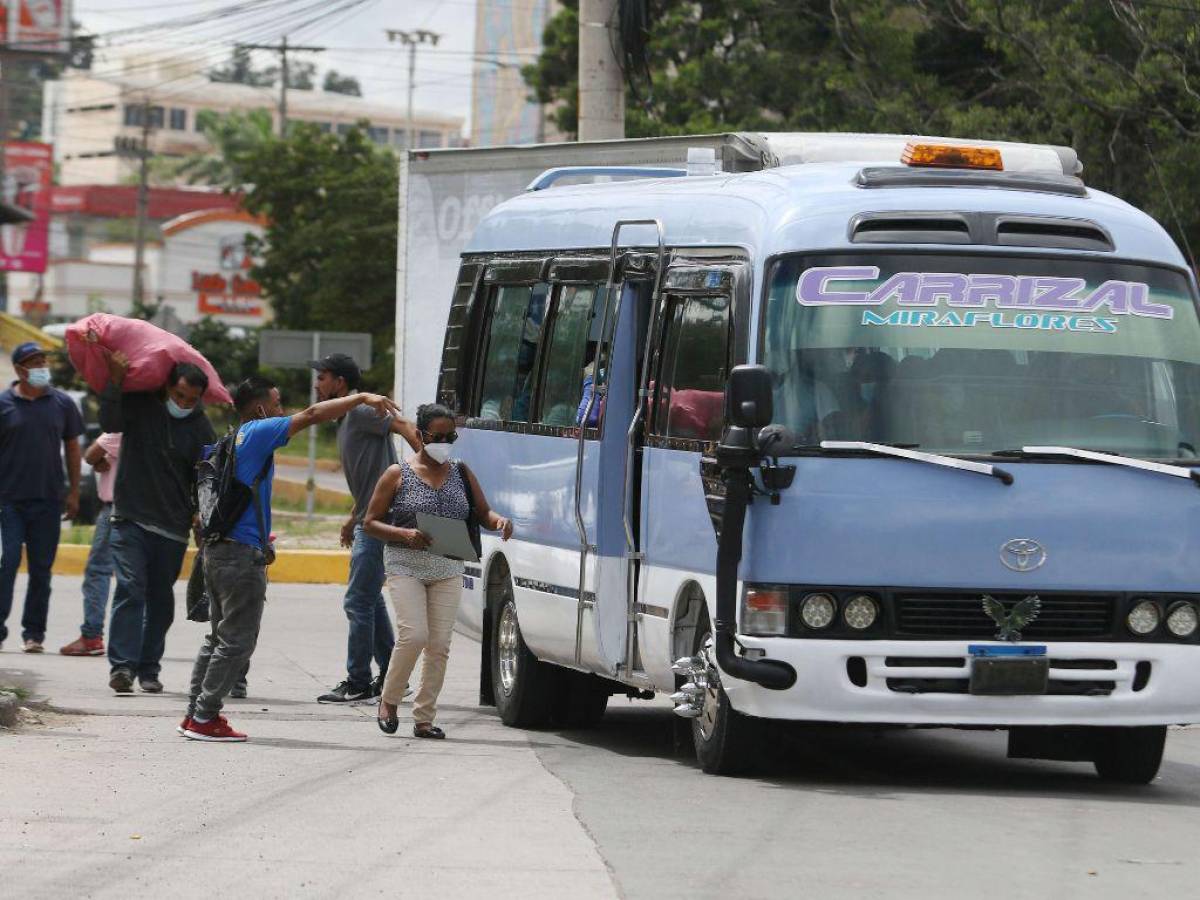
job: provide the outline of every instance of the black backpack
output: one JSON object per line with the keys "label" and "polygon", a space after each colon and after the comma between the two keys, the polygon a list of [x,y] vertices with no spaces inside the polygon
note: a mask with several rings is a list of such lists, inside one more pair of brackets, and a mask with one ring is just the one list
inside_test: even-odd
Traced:
{"label": "black backpack", "polygon": [[213,447],[210,453],[197,464],[197,501],[201,536],[205,543],[212,543],[226,537],[235,526],[256,496],[259,483],[269,470],[271,457],[267,459],[252,486],[245,485],[236,478],[236,448],[237,428],[231,428]]}

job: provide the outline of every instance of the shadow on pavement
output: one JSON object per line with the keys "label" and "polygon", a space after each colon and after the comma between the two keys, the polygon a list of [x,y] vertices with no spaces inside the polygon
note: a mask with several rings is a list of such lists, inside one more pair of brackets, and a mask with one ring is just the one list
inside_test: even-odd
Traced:
{"label": "shadow on pavement", "polygon": [[[839,726],[786,726],[771,727],[752,773],[741,777],[782,789],[834,791],[851,795],[878,797],[915,789],[955,794],[1018,795],[1188,806],[1200,804],[1200,767],[1165,759],[1158,779],[1149,786],[1130,786],[1101,782],[1090,764],[1007,759],[1005,732]],[[548,731],[563,739],[556,749],[571,745],[585,746],[624,756],[676,761],[681,768],[692,769],[698,778],[705,778],[696,765],[688,724],[663,708],[639,708],[614,705],[596,729]],[[1181,739],[1177,731],[1168,737],[1168,755],[1172,739]]]}

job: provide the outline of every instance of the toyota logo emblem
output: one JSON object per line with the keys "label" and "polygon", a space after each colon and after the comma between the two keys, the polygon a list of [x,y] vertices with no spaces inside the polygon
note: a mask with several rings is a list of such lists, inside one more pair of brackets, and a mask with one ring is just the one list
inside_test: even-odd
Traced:
{"label": "toyota logo emblem", "polygon": [[1046,550],[1039,542],[1029,539],[1014,539],[1007,542],[1001,547],[1000,554],[1001,560],[1004,566],[1013,571],[1020,572],[1028,572],[1038,569],[1045,563],[1047,556]]}

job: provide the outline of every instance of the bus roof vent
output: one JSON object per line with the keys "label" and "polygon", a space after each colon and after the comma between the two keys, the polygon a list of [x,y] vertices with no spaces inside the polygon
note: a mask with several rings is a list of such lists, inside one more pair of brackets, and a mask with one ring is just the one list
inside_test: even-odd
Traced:
{"label": "bus roof vent", "polygon": [[969,244],[973,242],[968,222],[964,216],[940,212],[930,213],[913,212],[909,213],[873,213],[856,216],[850,223],[850,241],[856,243],[905,243]]}
{"label": "bus roof vent", "polygon": [[1115,248],[1111,236],[1099,226],[1087,220],[1044,217],[998,216],[996,222],[996,244],[1008,246],[1029,246],[1060,249],[1075,249],[1112,252]]}

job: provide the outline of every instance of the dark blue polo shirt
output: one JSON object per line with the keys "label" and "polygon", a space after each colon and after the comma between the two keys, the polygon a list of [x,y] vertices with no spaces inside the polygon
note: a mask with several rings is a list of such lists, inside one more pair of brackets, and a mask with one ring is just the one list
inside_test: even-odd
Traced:
{"label": "dark blue polo shirt", "polygon": [[19,397],[11,387],[0,394],[0,503],[39,499],[60,500],[64,493],[63,440],[77,438],[83,431],[82,420],[77,406],[67,394],[52,388],[34,401]]}

